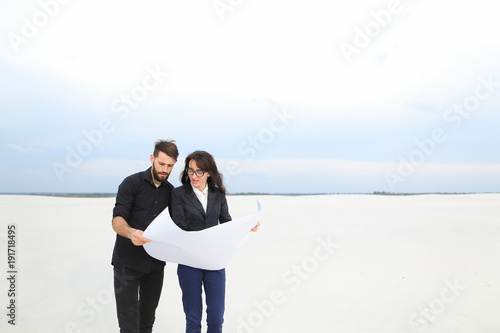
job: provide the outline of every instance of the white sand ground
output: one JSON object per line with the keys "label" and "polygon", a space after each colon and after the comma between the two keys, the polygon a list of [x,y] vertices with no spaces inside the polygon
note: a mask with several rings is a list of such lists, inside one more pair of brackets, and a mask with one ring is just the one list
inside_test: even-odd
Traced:
{"label": "white sand ground", "polygon": [[[370,195],[278,196],[230,196],[228,200],[233,218],[254,213],[256,199],[260,200],[263,207],[260,231],[253,234],[227,269],[227,303],[224,332],[320,333],[335,332],[400,333],[425,332],[500,333],[500,194],[463,195],[376,196]],[[52,333],[91,333],[118,332],[111,283],[112,279],[111,254],[115,237],[110,224],[114,198],[64,198],[33,196],[0,196],[1,221],[0,228],[1,267],[4,277],[0,280],[1,332]],[[164,333],[184,331],[184,319],[175,269],[177,265],[167,263],[164,286],[154,332]],[[8,325],[8,311],[7,225],[17,225],[16,326]]]}

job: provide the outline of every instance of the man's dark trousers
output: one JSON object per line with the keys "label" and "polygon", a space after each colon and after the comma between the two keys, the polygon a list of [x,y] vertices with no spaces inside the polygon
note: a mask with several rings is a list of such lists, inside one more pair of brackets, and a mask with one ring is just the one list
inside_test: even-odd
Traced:
{"label": "man's dark trousers", "polygon": [[159,302],[163,283],[164,273],[164,268],[148,273],[142,273],[126,267],[114,267],[114,283],[116,303],[119,324],[121,333],[151,333],[155,319],[155,312]]}

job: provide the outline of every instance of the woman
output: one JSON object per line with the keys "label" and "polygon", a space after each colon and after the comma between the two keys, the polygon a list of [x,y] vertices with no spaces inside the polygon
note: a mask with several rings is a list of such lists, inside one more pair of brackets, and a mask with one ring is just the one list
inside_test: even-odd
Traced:
{"label": "woman", "polygon": [[[185,167],[181,175],[181,181],[182,185],[174,190],[169,208],[172,219],[179,227],[187,231],[193,231],[202,230],[231,220],[225,195],[225,189],[222,179],[212,155],[204,151],[195,151],[185,158]],[[207,333],[222,332],[223,319],[225,302],[225,269],[217,270],[205,270],[179,264],[177,272],[182,294],[183,305],[186,318],[186,333],[201,333],[202,305],[202,284],[205,291],[207,310]],[[252,230],[257,231],[259,224]]]}

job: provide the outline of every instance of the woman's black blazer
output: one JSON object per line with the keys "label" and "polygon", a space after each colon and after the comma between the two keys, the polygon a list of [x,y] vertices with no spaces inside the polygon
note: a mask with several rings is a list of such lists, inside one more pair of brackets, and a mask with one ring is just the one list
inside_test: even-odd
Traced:
{"label": "woman's black blazer", "polygon": [[169,211],[172,219],[181,229],[188,231],[196,231],[205,229],[217,225],[219,222],[224,223],[231,220],[225,195],[219,189],[209,182],[207,205],[207,212],[205,213],[201,203],[194,193],[191,183],[188,183],[174,189],[169,207]]}

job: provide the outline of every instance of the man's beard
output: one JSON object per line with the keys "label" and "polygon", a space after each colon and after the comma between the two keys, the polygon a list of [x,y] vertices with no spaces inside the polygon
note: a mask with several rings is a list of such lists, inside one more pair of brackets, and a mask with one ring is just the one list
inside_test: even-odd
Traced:
{"label": "man's beard", "polygon": [[[169,176],[169,173],[164,173],[164,175],[159,174],[153,165],[153,176],[155,180],[161,183],[167,180]],[[164,177],[163,179],[161,178]]]}

